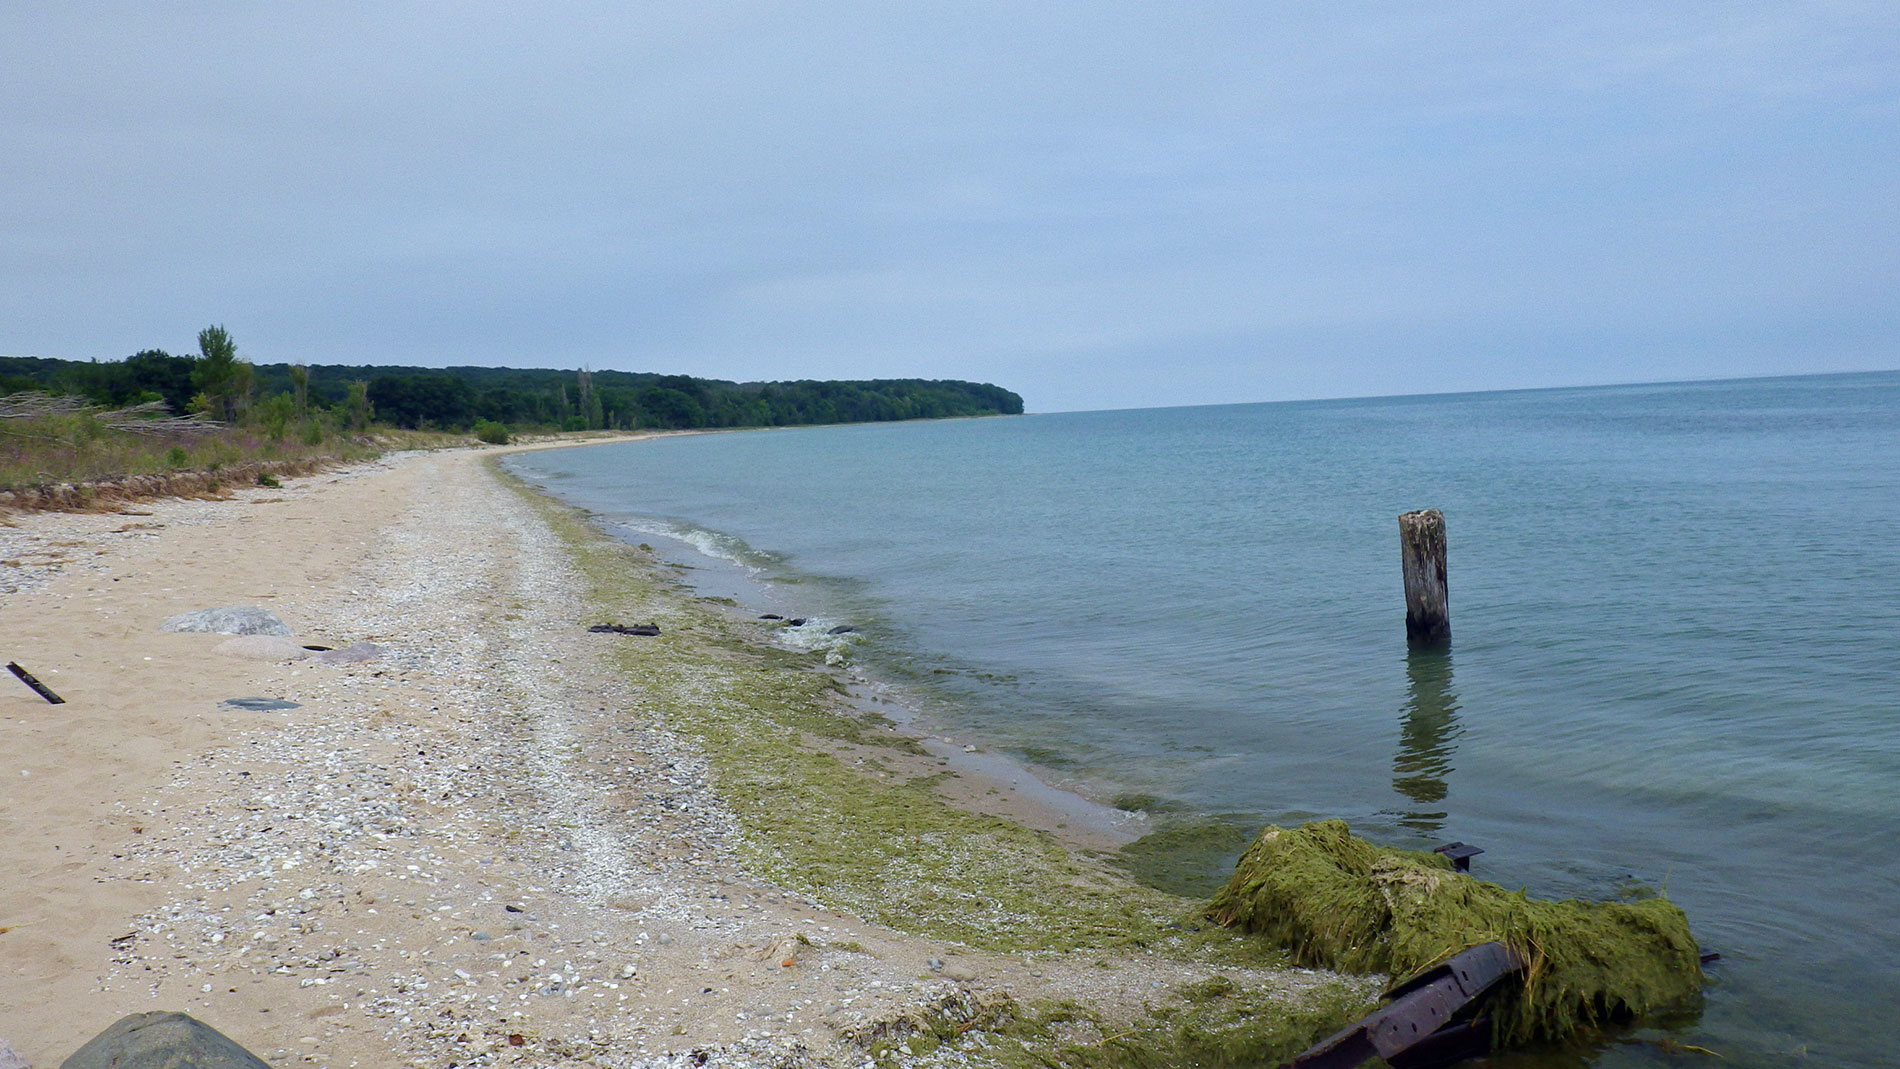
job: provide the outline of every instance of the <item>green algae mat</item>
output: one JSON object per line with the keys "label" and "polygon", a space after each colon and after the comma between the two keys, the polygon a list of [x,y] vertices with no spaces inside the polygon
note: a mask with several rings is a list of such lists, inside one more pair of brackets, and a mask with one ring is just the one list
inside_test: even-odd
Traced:
{"label": "green algae mat", "polygon": [[1521,982],[1500,993],[1491,1005],[1499,1045],[1565,1039],[1580,1029],[1627,1021],[1698,998],[1702,979],[1698,949],[1683,911],[1663,898],[1628,903],[1536,900],[1457,872],[1441,856],[1381,848],[1351,835],[1346,823],[1332,819],[1291,829],[1267,828],[1241,858],[1229,883],[1213,898],[1208,916],[1219,923],[1256,933],[1286,948],[1301,964],[1352,972],[1384,972],[1402,981],[1474,945],[1497,940],[1512,948],[1528,965]]}

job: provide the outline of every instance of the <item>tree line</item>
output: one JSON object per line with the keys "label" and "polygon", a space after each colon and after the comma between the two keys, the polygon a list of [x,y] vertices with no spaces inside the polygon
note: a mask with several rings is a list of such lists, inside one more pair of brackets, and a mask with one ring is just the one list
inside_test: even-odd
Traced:
{"label": "tree line", "polygon": [[373,421],[414,429],[464,430],[494,427],[543,430],[736,428],[939,418],[1022,413],[1021,396],[995,385],[951,380],[898,379],[847,381],[732,382],[679,375],[609,371],[459,367],[440,369],[393,366],[254,363],[242,357],[224,327],[201,330],[195,357],[147,349],[121,360],[85,361],[0,356],[0,396],[25,390],[76,396],[116,408],[161,401],[173,414],[198,414],[228,422],[261,424],[281,438],[287,428],[322,422],[336,428],[362,429]]}

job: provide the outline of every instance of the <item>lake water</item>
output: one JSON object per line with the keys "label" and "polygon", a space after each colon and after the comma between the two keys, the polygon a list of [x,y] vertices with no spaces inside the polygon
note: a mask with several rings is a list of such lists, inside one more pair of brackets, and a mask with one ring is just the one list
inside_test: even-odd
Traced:
{"label": "lake water", "polygon": [[[1746,1065],[1895,1065],[1900,1045],[1900,372],[1763,380],[1087,413],[709,435],[523,455],[510,465],[602,517],[628,538],[737,564],[753,607],[861,627],[841,653],[906,694],[930,722],[1014,755],[1102,799],[1134,791],[1255,825],[1339,816],[1373,840],[1422,848],[1455,838],[1484,847],[1476,874],[1541,896],[1598,898],[1660,888],[1687,911],[1703,948],[1717,952],[1704,1009],[1666,1034]],[[1407,653],[1395,517],[1423,506],[1443,509],[1448,528],[1453,645],[1445,655]],[[1680,1064],[1654,1045],[1624,1039],[1583,1055],[1539,1054],[1537,1064]]]}

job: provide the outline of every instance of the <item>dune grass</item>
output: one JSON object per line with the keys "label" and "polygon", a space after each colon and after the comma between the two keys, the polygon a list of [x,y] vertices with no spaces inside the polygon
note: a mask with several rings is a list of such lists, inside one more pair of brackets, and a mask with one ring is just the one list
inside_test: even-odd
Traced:
{"label": "dune grass", "polygon": [[427,448],[468,443],[468,436],[378,429],[366,434],[340,434],[327,420],[315,418],[274,427],[236,426],[166,416],[149,405],[114,410],[73,399],[18,393],[0,400],[0,491],[101,483],[144,476],[166,476],[189,472],[215,472],[247,465],[282,465],[295,471],[368,459],[390,449]]}

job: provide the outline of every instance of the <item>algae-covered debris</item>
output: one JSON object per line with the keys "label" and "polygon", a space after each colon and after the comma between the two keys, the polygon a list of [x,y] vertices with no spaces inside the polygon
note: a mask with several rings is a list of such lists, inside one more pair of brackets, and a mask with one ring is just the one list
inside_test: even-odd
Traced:
{"label": "algae-covered debris", "polygon": [[1301,964],[1355,972],[1384,972],[1402,980],[1472,946],[1493,940],[1507,944],[1528,963],[1522,983],[1498,994],[1493,1016],[1500,1045],[1566,1037],[1581,1028],[1630,1019],[1698,997],[1702,977],[1698,951],[1683,911],[1661,897],[1627,904],[1536,900],[1454,871],[1442,857],[1379,847],[1351,835],[1345,822],[1332,820],[1286,829],[1268,827],[1243,855],[1230,882],[1213,898],[1208,915],[1216,922],[1262,935],[1285,946]]}

